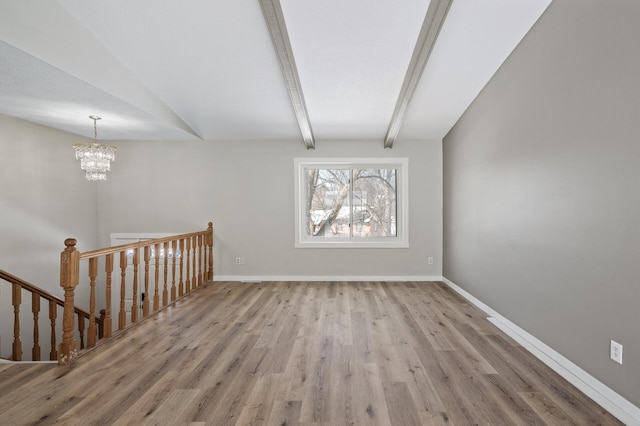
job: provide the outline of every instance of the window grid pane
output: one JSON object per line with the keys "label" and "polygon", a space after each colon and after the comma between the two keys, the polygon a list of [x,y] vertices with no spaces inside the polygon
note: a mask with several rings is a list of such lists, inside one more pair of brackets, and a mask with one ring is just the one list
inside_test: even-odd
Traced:
{"label": "window grid pane", "polygon": [[374,169],[353,169],[352,206],[353,236],[358,238],[379,237],[396,237],[397,206],[396,197],[396,180],[397,170],[393,168],[378,168]]}
{"label": "window grid pane", "polygon": [[305,169],[307,192],[307,203],[306,228],[308,236],[315,237],[346,238],[350,237],[349,228],[350,217],[349,208],[350,178],[348,169]]}
{"label": "window grid pane", "polygon": [[306,197],[305,227],[307,237],[316,238],[348,239],[353,237],[358,238],[375,238],[396,237],[397,213],[397,168],[361,168],[345,169],[304,168],[305,175]]}

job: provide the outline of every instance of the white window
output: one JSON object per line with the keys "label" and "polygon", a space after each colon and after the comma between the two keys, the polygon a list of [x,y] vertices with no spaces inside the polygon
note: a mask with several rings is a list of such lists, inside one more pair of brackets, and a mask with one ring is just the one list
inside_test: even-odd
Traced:
{"label": "white window", "polygon": [[295,247],[379,247],[383,248],[398,247],[409,247],[408,236],[408,203],[407,194],[408,158],[374,159],[306,159],[298,158],[294,160],[295,178],[295,198],[296,212]]}

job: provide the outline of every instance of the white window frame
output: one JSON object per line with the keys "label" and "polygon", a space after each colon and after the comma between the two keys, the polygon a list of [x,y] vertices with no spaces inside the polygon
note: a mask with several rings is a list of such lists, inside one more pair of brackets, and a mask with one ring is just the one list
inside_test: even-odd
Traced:
{"label": "white window frame", "polygon": [[[409,176],[408,158],[294,158],[295,239],[294,248],[409,248],[409,242],[408,174]],[[314,238],[307,235],[305,230],[306,214],[304,187],[304,168],[316,168],[397,168],[396,183],[396,191],[397,225],[395,237],[358,237]]]}

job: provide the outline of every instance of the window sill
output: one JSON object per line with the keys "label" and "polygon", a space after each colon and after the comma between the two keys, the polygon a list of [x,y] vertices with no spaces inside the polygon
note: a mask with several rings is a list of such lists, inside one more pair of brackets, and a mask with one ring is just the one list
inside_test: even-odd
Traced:
{"label": "window sill", "polygon": [[386,249],[393,248],[409,248],[409,241],[394,239],[393,241],[373,241],[369,240],[363,241],[305,241],[296,241],[294,248],[329,248],[333,249],[362,248],[373,249],[382,248]]}

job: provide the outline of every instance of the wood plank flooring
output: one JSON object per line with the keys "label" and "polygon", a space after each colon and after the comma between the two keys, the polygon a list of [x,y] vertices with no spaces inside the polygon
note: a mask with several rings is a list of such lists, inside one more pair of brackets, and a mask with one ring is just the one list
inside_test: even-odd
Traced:
{"label": "wood plank flooring", "polygon": [[609,425],[622,424],[489,323],[482,313],[441,283],[425,282],[291,282],[243,283],[213,282],[82,357],[69,367],[37,364],[0,365],[0,425],[43,424],[96,425],[180,425],[525,425],[590,424]]}

